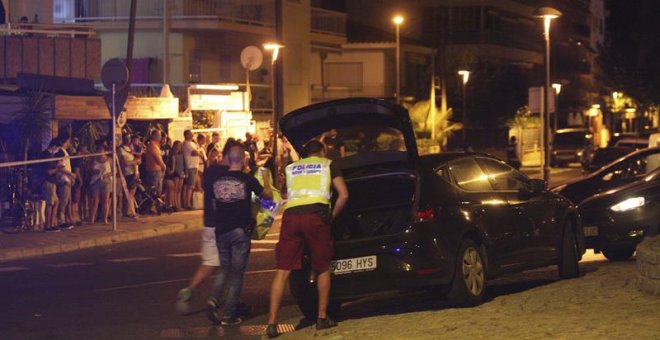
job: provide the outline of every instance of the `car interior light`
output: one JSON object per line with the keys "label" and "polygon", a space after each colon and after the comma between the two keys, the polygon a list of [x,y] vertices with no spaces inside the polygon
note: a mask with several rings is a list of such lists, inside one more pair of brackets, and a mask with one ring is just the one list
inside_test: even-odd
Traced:
{"label": "car interior light", "polygon": [[621,212],[630,210],[643,206],[645,203],[645,198],[643,197],[633,197],[635,198],[630,198],[620,202],[612,206],[610,209],[617,212]]}

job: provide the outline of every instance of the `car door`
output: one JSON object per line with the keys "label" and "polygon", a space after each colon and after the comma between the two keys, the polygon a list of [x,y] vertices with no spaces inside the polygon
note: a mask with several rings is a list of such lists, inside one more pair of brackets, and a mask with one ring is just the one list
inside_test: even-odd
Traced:
{"label": "car door", "polygon": [[503,197],[507,199],[507,207],[512,218],[512,223],[516,237],[516,245],[512,252],[513,257],[519,259],[520,263],[526,262],[533,258],[534,246],[534,237],[540,233],[539,227],[533,216],[537,209],[537,205],[540,203],[536,197],[523,197],[520,190],[530,191],[530,185],[527,177],[501,161],[480,156],[477,160],[487,174],[493,190]]}
{"label": "car door", "polygon": [[513,223],[512,211],[508,205],[508,199],[503,193],[494,191],[489,181],[488,176],[473,157],[464,157],[449,163],[448,170],[455,185],[461,189],[460,198],[460,210],[473,225],[480,229],[488,238],[488,251],[489,262],[499,268],[505,269],[516,265],[520,262],[515,253],[520,237]]}

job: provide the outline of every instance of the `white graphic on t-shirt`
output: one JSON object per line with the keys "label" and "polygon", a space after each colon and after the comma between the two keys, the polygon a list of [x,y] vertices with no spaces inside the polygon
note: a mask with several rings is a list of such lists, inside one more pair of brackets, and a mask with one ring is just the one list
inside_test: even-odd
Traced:
{"label": "white graphic on t-shirt", "polygon": [[237,179],[230,177],[223,177],[216,181],[213,185],[214,195],[215,199],[221,202],[226,203],[230,203],[235,202],[246,199],[245,183]]}

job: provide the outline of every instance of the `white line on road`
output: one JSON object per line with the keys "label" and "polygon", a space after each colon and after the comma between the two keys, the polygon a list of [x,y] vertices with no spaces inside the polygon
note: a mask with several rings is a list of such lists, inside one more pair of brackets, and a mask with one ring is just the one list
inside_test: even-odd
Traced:
{"label": "white line on road", "polygon": [[47,267],[56,268],[62,268],[75,267],[86,266],[91,265],[91,263],[79,262],[72,262],[68,263],[64,263],[50,264],[46,264]]}
{"label": "white line on road", "polygon": [[252,243],[255,244],[275,244],[279,241],[277,240],[253,240]]}
{"label": "white line on road", "polygon": [[118,263],[134,262],[143,261],[154,260],[157,258],[153,257],[133,257],[131,258],[127,258],[111,259],[106,260],[109,262]]}
{"label": "white line on road", "polygon": [[275,250],[272,248],[253,248],[252,247],[251,252],[272,252]]}
{"label": "white line on road", "polygon": [[24,267],[20,267],[14,266],[12,267],[0,267],[0,272],[8,272],[19,271],[28,270],[31,268]]}
{"label": "white line on road", "polygon": [[201,255],[201,253],[199,252],[195,252],[191,253],[187,253],[171,254],[166,255],[166,256],[171,257],[191,257],[195,256],[197,257]]}
{"label": "white line on road", "polygon": [[[127,289],[153,286],[162,285],[173,283],[186,282],[190,281],[190,278],[184,278],[182,279],[178,279],[168,280],[149,282],[139,284],[129,285],[99,289],[95,290],[97,292],[108,292]],[[246,275],[254,275],[270,273],[275,272],[275,269],[269,269],[271,270],[267,270],[249,271],[244,274]]]}

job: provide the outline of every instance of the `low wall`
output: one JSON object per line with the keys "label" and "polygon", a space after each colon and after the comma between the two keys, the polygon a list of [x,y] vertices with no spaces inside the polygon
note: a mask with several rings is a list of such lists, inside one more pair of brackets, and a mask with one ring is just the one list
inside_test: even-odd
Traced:
{"label": "low wall", "polygon": [[636,259],[638,274],[637,283],[640,290],[656,295],[660,295],[660,236],[653,237],[647,238],[637,247]]}

